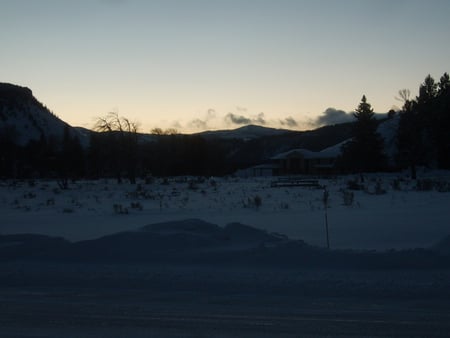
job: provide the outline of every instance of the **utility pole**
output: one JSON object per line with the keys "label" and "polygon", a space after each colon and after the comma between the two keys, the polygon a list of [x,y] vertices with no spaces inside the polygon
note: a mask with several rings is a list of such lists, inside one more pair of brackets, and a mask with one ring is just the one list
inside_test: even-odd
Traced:
{"label": "utility pole", "polygon": [[323,195],[323,201],[325,213],[325,219],[326,237],[327,249],[330,249],[329,233],[328,224],[328,217],[327,213],[329,198],[329,193],[325,185]]}

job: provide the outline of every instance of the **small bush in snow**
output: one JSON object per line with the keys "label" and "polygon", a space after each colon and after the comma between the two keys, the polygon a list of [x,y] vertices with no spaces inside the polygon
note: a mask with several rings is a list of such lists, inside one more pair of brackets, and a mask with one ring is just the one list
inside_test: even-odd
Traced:
{"label": "small bush in snow", "polygon": [[198,188],[197,182],[193,180],[190,180],[188,184],[188,189],[191,190],[197,190]]}
{"label": "small bush in snow", "polygon": [[439,192],[450,192],[450,182],[440,181],[436,183],[436,190]]}
{"label": "small bush in snow", "polygon": [[262,200],[260,196],[258,195],[256,195],[253,200],[254,200],[254,204],[257,209],[262,205]]}
{"label": "small bush in snow", "polygon": [[143,207],[141,203],[139,202],[132,202],[130,206],[132,210],[133,209],[141,211],[143,210]]}
{"label": "small bush in snow", "polygon": [[246,202],[244,200],[243,205],[243,207],[246,208],[252,208],[259,209],[259,208],[262,204],[262,200],[260,196],[257,195],[252,198],[249,197]]}
{"label": "small bush in snow", "polygon": [[375,190],[375,194],[377,195],[381,195],[386,194],[386,190],[383,189],[381,181],[377,181],[376,183]]}
{"label": "small bush in snow", "polygon": [[149,175],[148,175],[144,178],[145,184],[152,184],[154,183],[154,179],[153,176]]}
{"label": "small bush in snow", "polygon": [[114,212],[117,214],[127,214],[129,213],[127,208],[122,206],[121,204],[114,204],[113,207]]}
{"label": "small bush in snow", "polygon": [[419,191],[429,191],[433,190],[434,184],[434,182],[430,179],[419,179],[421,180],[417,180],[416,186],[416,190]]}
{"label": "small bush in snow", "polygon": [[290,207],[288,203],[286,203],[282,202],[281,204],[280,202],[280,209],[283,210],[288,210]]}
{"label": "small bush in snow", "polygon": [[352,190],[364,190],[364,185],[359,183],[356,179],[352,180],[347,181],[347,189]]}
{"label": "small bush in snow", "polygon": [[32,199],[36,198],[36,194],[32,192],[28,192],[30,193],[25,193],[23,196],[24,199]]}
{"label": "small bush in snow", "polygon": [[343,197],[343,202],[345,206],[352,206],[354,202],[354,193],[352,191],[344,190],[342,191]]}
{"label": "small bush in snow", "polygon": [[391,184],[392,185],[392,189],[396,191],[400,191],[401,189],[401,187],[400,183],[401,183],[400,179],[397,178],[393,180]]}

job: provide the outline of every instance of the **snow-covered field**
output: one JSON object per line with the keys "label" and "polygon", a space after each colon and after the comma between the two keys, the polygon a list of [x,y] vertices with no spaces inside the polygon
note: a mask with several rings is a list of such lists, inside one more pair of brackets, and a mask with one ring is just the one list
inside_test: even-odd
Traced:
{"label": "snow-covered field", "polygon": [[[232,222],[238,222],[273,232],[284,234],[294,239],[301,239],[312,245],[326,246],[325,227],[324,189],[320,188],[302,187],[272,187],[271,182],[276,178],[219,178],[201,179],[185,178],[154,179],[151,183],[140,182],[136,185],[118,184],[113,180],[81,181],[69,184],[69,189],[61,190],[56,181],[4,181],[0,183],[0,234],[33,233],[61,236],[73,241],[93,238],[125,230],[133,230],[148,224],[193,218],[201,219],[222,226]],[[450,233],[450,172],[429,172],[419,174],[423,186],[417,190],[417,182],[408,179],[403,174],[382,174],[364,175],[364,183],[359,176],[343,176],[332,179],[320,179],[319,183],[330,191],[327,213],[331,248],[374,249],[378,250],[429,247]],[[361,190],[349,190],[349,181],[362,185]]]}
{"label": "snow-covered field", "polygon": [[[219,264],[200,265],[193,263],[168,265],[160,262],[79,262],[44,260],[26,259],[0,261],[0,336],[11,337],[410,337],[447,337],[450,329],[450,274],[447,269],[415,268],[388,269],[310,268],[240,265],[226,267]],[[0,181],[0,234],[34,233],[61,236],[73,241],[92,239],[126,230],[134,230],[150,224],[196,218],[222,226],[232,222],[238,222],[281,234],[319,246],[325,246],[325,210],[328,218],[331,248],[375,249],[379,250],[429,247],[450,234],[450,172],[420,172],[420,182],[412,181],[400,174],[365,175],[363,183],[358,175],[318,180],[329,192],[328,209],[324,208],[324,187],[272,187],[273,178],[182,178],[156,179],[149,183],[142,181],[136,185],[118,184],[113,180],[83,181],[70,183],[67,190],[61,190],[56,181]]]}

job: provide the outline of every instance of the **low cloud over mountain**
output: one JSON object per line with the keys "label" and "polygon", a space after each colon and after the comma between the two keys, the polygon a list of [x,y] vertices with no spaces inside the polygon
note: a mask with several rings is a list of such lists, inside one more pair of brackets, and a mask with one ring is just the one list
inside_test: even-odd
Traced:
{"label": "low cloud over mountain", "polygon": [[[292,116],[288,116],[283,118],[268,118],[264,112],[262,112],[255,114],[249,113],[246,108],[236,107],[235,112],[219,113],[214,109],[209,109],[203,117],[196,118],[186,123],[186,128],[196,131],[200,131],[218,129],[229,127],[233,128],[250,125],[267,126],[265,127],[295,129],[299,128],[303,124]],[[184,125],[178,122],[182,130]]]}
{"label": "low cloud over mountain", "polygon": [[325,110],[321,115],[314,119],[310,123],[311,125],[317,127],[328,125],[341,124],[339,123],[353,122],[354,118],[353,114],[337,109],[330,107]]}
{"label": "low cloud over mountain", "polygon": [[251,116],[249,117],[242,115],[232,113],[228,113],[225,117],[224,119],[227,124],[232,125],[238,125],[240,126],[252,124],[261,125],[266,125],[267,122],[265,118],[264,113],[260,113],[255,116]]}
{"label": "low cloud over mountain", "polygon": [[289,116],[284,119],[280,119],[279,122],[281,126],[286,127],[294,128],[299,126],[298,120],[297,122],[293,117]]}

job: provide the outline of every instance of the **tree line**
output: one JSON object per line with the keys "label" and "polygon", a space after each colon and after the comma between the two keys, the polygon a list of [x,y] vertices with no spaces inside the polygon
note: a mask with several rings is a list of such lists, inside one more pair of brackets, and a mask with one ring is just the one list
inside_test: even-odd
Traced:
{"label": "tree line", "polygon": [[429,74],[419,88],[419,95],[412,100],[409,89],[403,89],[399,91],[399,99],[403,101],[402,109],[398,112],[390,111],[387,118],[392,118],[398,113],[399,119],[397,134],[397,153],[394,166],[388,164],[382,137],[376,130],[381,121],[375,119],[373,109],[364,95],[354,114],[356,121],[354,125],[352,139],[343,146],[342,155],[339,160],[339,165],[343,171],[352,172],[365,172],[391,170],[410,169],[411,177],[415,179],[417,175],[417,166],[423,166],[441,169],[450,169],[450,81],[448,73],[444,73],[437,83]]}
{"label": "tree line", "polygon": [[[182,135],[171,129],[165,131],[156,127],[150,135],[139,134],[139,124],[115,113],[110,113],[98,119],[90,136],[88,147],[82,146],[76,134],[72,132],[69,126],[65,127],[62,140],[41,138],[21,147],[14,143],[14,129],[0,131],[0,178],[58,177],[64,185],[68,179],[114,177],[119,183],[125,179],[134,184],[138,177],[190,175],[201,176],[219,176],[233,173],[236,169],[255,164],[274,155],[277,148],[293,146],[308,147],[308,132],[304,132],[296,144],[295,136],[286,134],[276,138],[250,141],[205,138],[200,135]],[[350,134],[345,127],[345,137],[351,136],[342,149],[342,154],[336,164],[342,173],[409,169],[414,179],[418,165],[450,170],[450,77],[446,72],[437,83],[429,74],[419,88],[419,96],[411,98],[410,91],[404,88],[398,92],[403,104],[399,112],[390,111],[387,118],[398,118],[397,143],[398,151],[394,163],[388,163],[382,138],[376,130],[383,120],[376,119],[373,108],[364,94],[353,115],[355,119]],[[337,140],[336,135],[330,136],[333,132],[325,127],[316,142],[324,143],[325,138]]]}
{"label": "tree line", "polygon": [[425,78],[424,82],[420,85],[419,94],[415,99],[410,99],[408,90],[404,90],[400,92],[402,98],[404,99],[398,131],[398,161],[401,168],[406,166],[410,168],[412,177],[416,177],[416,169],[418,165],[427,166],[444,169],[450,169],[450,79],[448,73],[444,73],[441,77],[438,83],[429,75]]}

